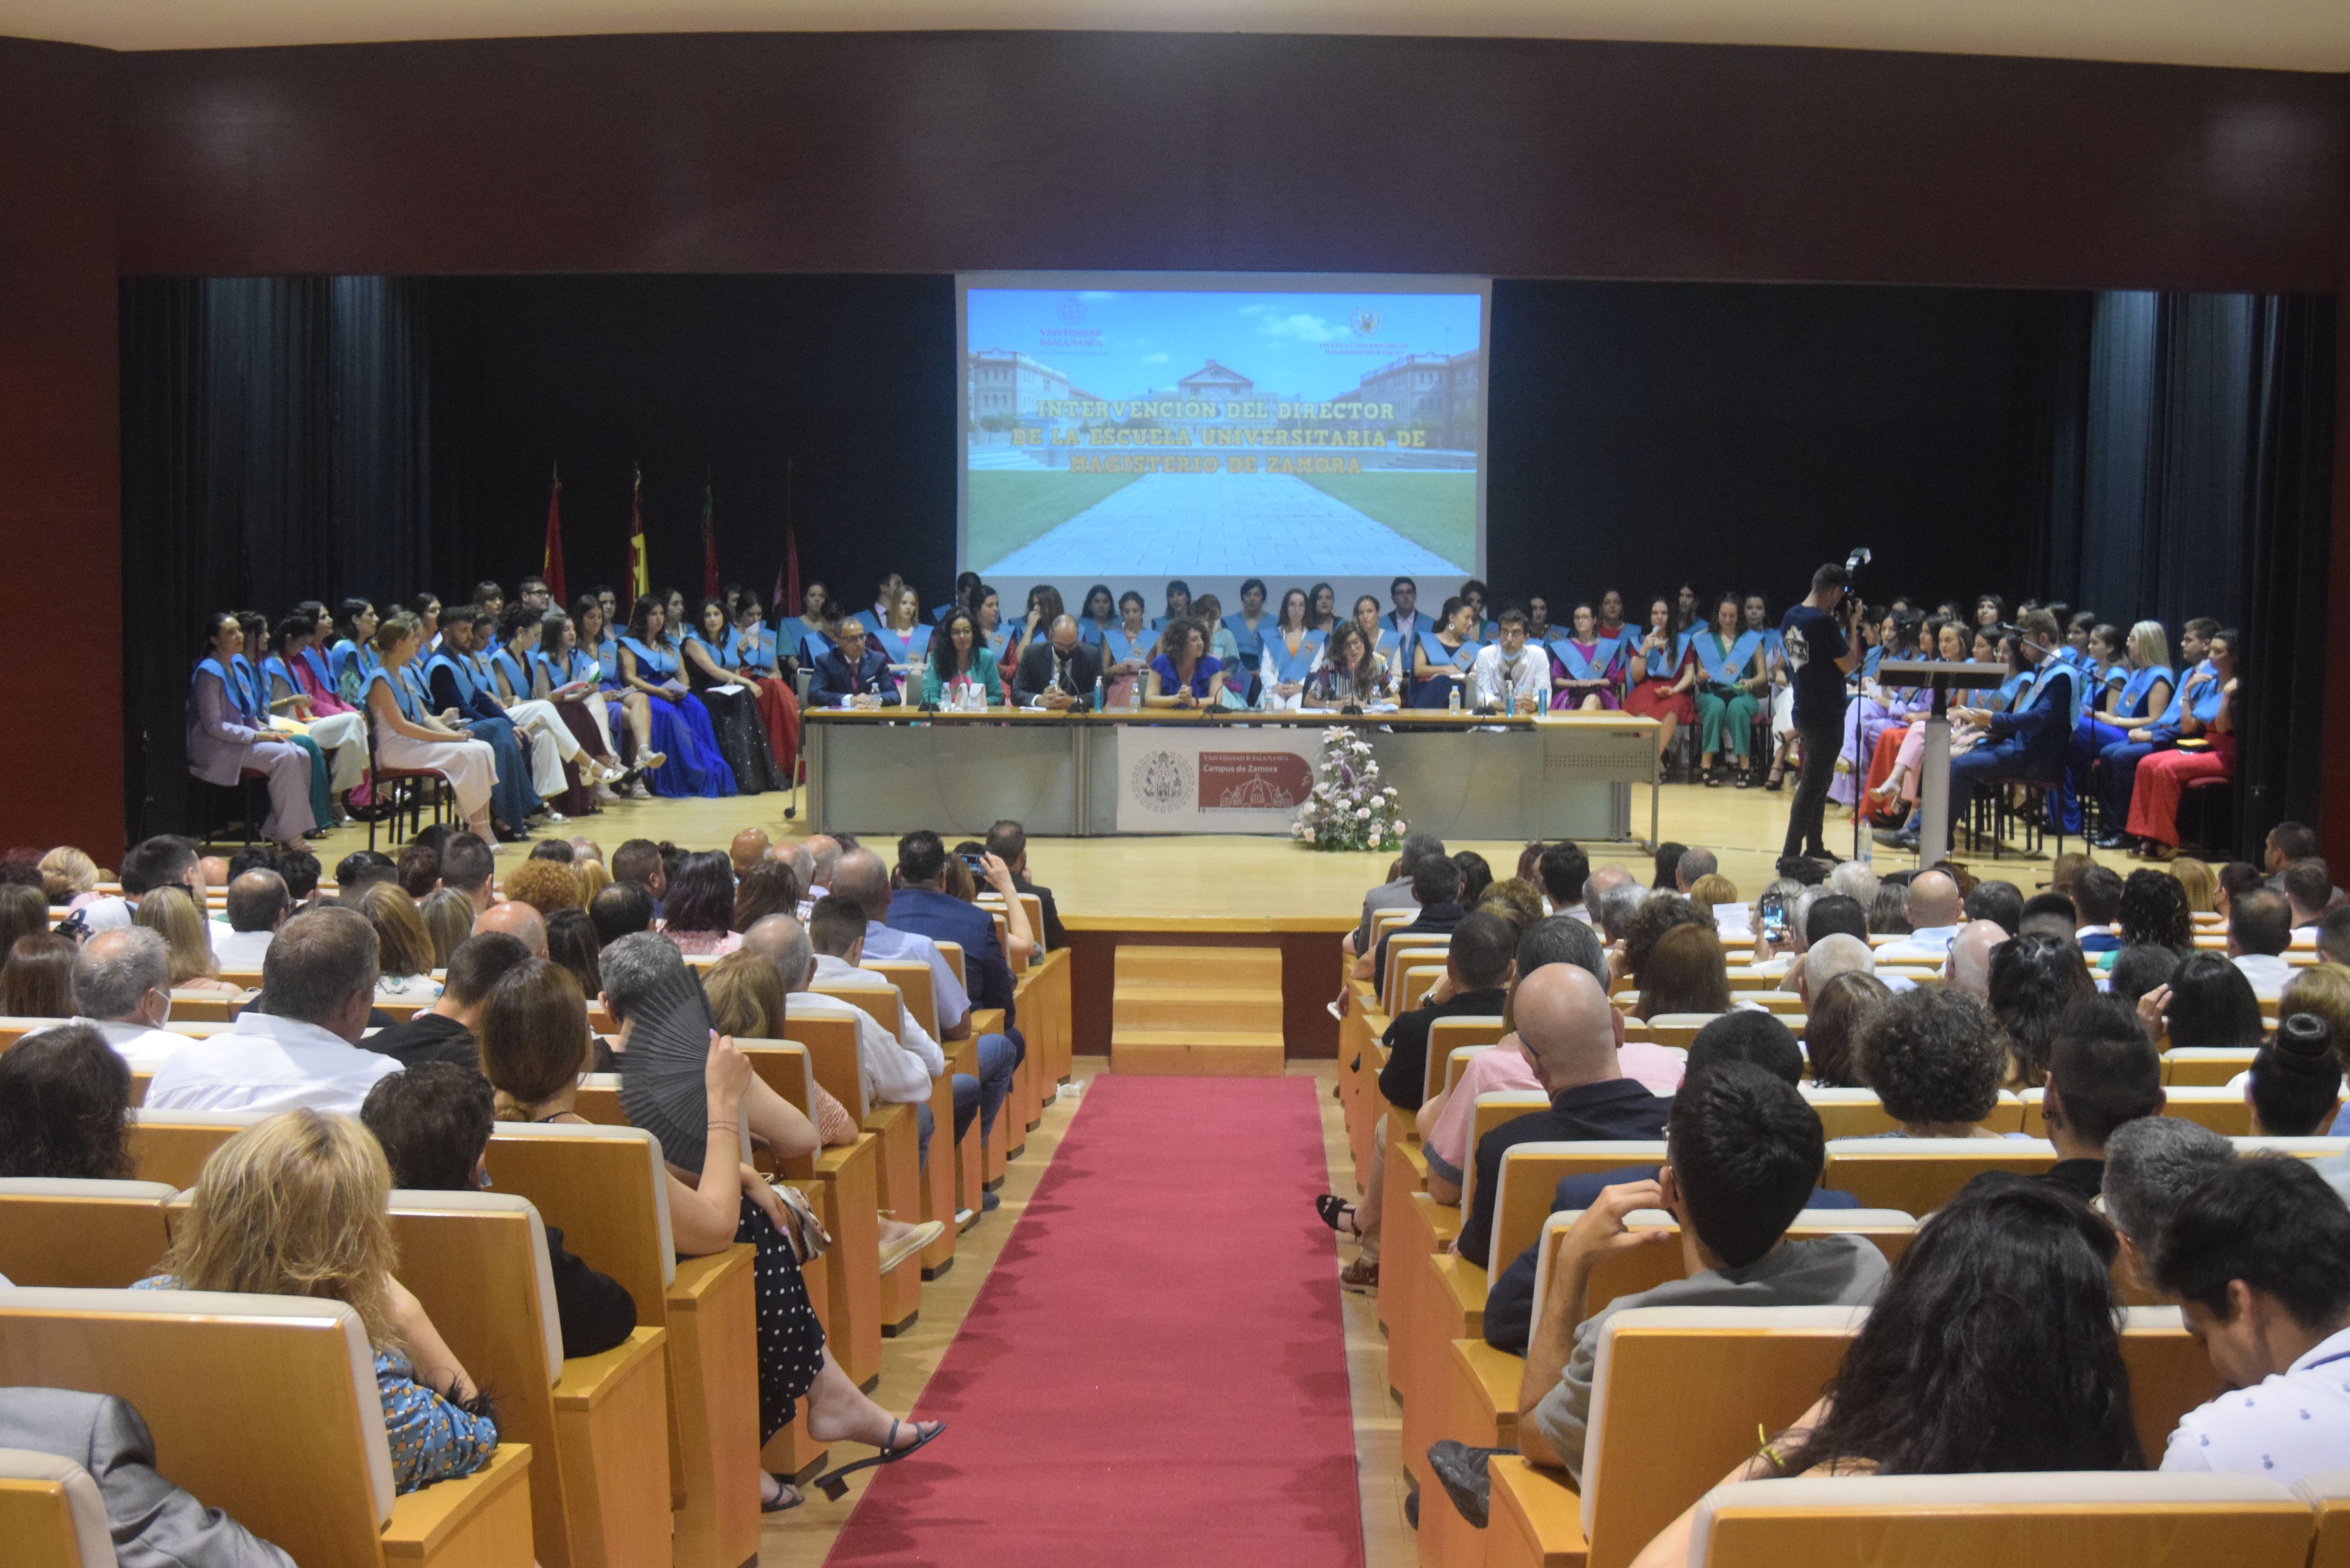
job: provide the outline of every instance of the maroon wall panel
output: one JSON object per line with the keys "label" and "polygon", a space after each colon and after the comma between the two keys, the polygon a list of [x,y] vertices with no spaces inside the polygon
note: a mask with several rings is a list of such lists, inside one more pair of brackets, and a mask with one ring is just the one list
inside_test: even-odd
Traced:
{"label": "maroon wall panel", "polygon": [[65,646],[45,636],[0,691],[0,846],[78,844],[111,866],[122,847],[119,466],[114,228],[109,104],[114,56],[73,47],[0,40],[0,570],[12,603],[68,635]]}
{"label": "maroon wall panel", "polygon": [[1846,51],[1447,39],[998,33],[630,36],[146,54],[122,57],[121,264],[130,274],[719,269],[933,271],[1056,266],[1453,271],[1504,275],[2324,290],[2341,276],[2346,85],[2341,77]]}

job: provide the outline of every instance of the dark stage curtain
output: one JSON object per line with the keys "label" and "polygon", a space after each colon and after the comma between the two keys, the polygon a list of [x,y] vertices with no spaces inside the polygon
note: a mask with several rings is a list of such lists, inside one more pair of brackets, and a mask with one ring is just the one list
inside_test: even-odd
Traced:
{"label": "dark stage curtain", "polygon": [[433,412],[432,283],[375,277],[296,278],[125,281],[121,295],[126,806],[130,837],[199,827],[204,805],[184,769],[186,693],[205,618],[213,610],[256,608],[275,618],[301,598],[366,595],[382,604],[434,581]]}

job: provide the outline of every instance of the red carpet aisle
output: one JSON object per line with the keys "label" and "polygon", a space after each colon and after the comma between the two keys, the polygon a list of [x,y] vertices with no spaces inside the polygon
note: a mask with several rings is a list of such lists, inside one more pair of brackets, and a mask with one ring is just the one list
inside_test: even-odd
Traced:
{"label": "red carpet aisle", "polygon": [[1280,1563],[1285,1568],[1358,1568],[1363,1560],[1343,1331],[1331,1234],[1314,1217],[1310,1199],[1326,1186],[1321,1124],[1311,1079],[1161,1078],[1098,1076],[916,1413],[949,1421],[949,1434],[920,1457],[882,1470],[836,1542],[829,1564],[948,1564],[954,1568]]}

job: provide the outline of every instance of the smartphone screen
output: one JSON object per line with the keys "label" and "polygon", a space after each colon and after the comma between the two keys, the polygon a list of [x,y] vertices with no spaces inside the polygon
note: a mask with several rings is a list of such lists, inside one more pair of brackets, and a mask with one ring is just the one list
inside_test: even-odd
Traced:
{"label": "smartphone screen", "polygon": [[1786,938],[1787,925],[1783,896],[1774,893],[1766,893],[1760,901],[1761,932],[1764,940],[1774,945],[1783,944]]}

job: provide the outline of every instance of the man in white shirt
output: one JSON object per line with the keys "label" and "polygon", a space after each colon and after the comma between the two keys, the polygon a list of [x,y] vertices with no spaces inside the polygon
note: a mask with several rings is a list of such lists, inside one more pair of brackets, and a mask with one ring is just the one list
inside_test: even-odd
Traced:
{"label": "man in white shirt", "polygon": [[379,940],[365,916],[340,907],[321,907],[287,919],[264,961],[264,1005],[244,1010],[228,1033],[188,1040],[158,1068],[144,1103],[149,1109],[247,1110],[265,1114],[303,1107],[355,1116],[373,1083],[400,1068],[393,1059],[358,1046],[368,1022],[379,971]]}
{"label": "man in white shirt", "polygon": [[284,878],[275,871],[258,868],[243,873],[229,884],[226,900],[227,929],[211,932],[215,957],[224,971],[261,970],[268,949],[293,907]]}
{"label": "man in white shirt", "polygon": [[2282,956],[2292,935],[2290,908],[2284,897],[2261,888],[2240,895],[2231,901],[2228,927],[2228,955],[2251,983],[2257,999],[2263,1002],[2277,1002],[2294,970]]}
{"label": "man in white shirt", "polygon": [[1955,880],[1948,873],[1931,869],[1919,872],[1909,881],[1905,898],[1905,912],[1912,929],[1908,936],[1877,950],[1878,963],[1923,961],[1942,963],[1963,919],[1963,902]]}
{"label": "man in white shirt", "polygon": [[2298,1158],[2243,1158],[2208,1178],[2185,1197],[2163,1231],[2155,1266],[2161,1289],[2180,1299],[2182,1315],[2229,1391],[2182,1417],[2168,1443],[2161,1469],[2251,1474],[2287,1487],[2311,1472],[2350,1465],[2350,1213],[2321,1174]]}
{"label": "man in white shirt", "polygon": [[[886,978],[813,950],[814,931],[787,915],[764,917],[743,933],[743,948],[766,957],[777,969],[788,998],[787,1016],[853,1018],[858,1022],[860,1075],[868,1104],[927,1104],[933,1079],[947,1071],[943,1054],[900,1004],[900,1030],[895,1036],[861,1008],[812,989],[812,981],[894,991]],[[850,948],[861,944],[861,917]]]}
{"label": "man in white shirt", "polygon": [[1511,711],[1523,715],[1541,711],[1548,707],[1551,686],[1551,657],[1547,650],[1529,645],[1526,617],[1523,611],[1513,608],[1503,612],[1498,640],[1482,648],[1473,659],[1470,675],[1470,703],[1476,711],[1496,713]]}
{"label": "man in white shirt", "polygon": [[190,1039],[163,1029],[170,1012],[170,967],[168,945],[161,933],[140,926],[106,930],[89,938],[76,953],[71,979],[78,1022],[90,1023],[133,1069],[153,1070]]}

